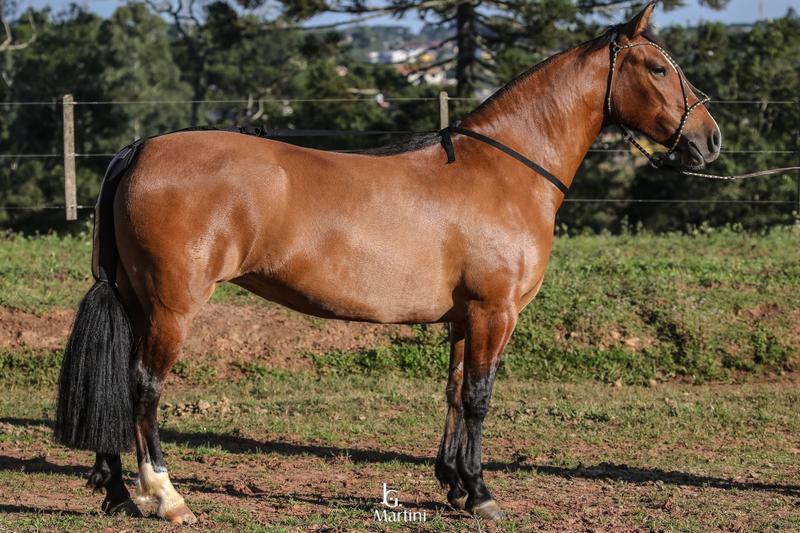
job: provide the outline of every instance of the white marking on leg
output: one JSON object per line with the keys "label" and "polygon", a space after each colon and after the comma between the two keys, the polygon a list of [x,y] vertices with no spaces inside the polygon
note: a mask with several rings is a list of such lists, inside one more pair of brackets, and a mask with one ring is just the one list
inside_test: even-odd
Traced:
{"label": "white marking on leg", "polygon": [[137,503],[142,500],[146,501],[152,498],[157,499],[157,514],[163,518],[168,511],[184,504],[184,500],[174,488],[166,471],[160,472],[156,472],[148,461],[143,461],[139,466],[139,478],[136,483],[137,489]]}

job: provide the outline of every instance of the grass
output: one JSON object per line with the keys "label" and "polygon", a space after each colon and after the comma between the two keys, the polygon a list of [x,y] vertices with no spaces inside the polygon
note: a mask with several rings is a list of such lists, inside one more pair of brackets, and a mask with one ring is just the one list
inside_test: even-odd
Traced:
{"label": "grass", "polygon": [[[598,383],[536,383],[511,376],[497,386],[484,434],[486,478],[511,517],[499,530],[528,531],[534,528],[667,531],[750,530],[796,530],[800,525],[796,504],[800,471],[795,437],[800,431],[800,389],[780,383],[724,384],[616,387]],[[432,475],[432,464],[444,415],[443,380],[403,376],[400,372],[359,372],[344,379],[339,375],[297,371],[266,372],[254,365],[237,379],[215,380],[190,388],[191,375],[169,385],[160,412],[165,453],[175,484],[202,518],[202,530],[303,531],[318,528],[395,531],[396,527],[375,525],[371,512],[380,506],[381,483],[389,483],[411,509],[425,509],[429,519],[422,529],[429,531],[459,531],[475,527],[473,520],[443,508],[443,495]],[[94,512],[100,498],[84,488],[80,473],[92,463],[91,453],[68,451],[51,443],[47,426],[53,418],[54,368],[42,363],[43,379],[35,385],[27,381],[28,367],[6,365],[0,383],[6,392],[0,407],[0,519],[0,528],[81,531],[101,528],[149,530],[161,529],[159,521],[102,517]],[[135,468],[131,454],[124,457],[127,471]]]}

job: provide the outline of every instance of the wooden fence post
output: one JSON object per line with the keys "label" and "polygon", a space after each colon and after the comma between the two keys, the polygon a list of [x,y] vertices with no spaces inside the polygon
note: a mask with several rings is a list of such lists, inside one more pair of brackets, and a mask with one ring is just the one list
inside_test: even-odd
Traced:
{"label": "wooden fence post", "polygon": [[449,99],[447,91],[441,91],[439,94],[439,107],[440,129],[443,129],[449,126]]}
{"label": "wooden fence post", "polygon": [[68,94],[63,96],[63,145],[64,167],[64,192],[66,215],[66,221],[77,220],[76,182],[75,159],[74,118],[74,100],[72,96]]}

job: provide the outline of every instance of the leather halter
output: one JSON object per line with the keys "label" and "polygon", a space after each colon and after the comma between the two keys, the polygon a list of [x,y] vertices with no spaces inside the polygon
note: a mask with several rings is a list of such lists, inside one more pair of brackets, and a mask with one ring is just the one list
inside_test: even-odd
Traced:
{"label": "leather halter", "polygon": [[[626,140],[632,144],[645,155],[652,166],[658,168],[664,165],[664,161],[672,155],[676,150],[690,114],[698,107],[710,101],[710,97],[693,87],[686,79],[676,61],[659,45],[649,40],[645,42],[622,45],[617,42],[618,35],[615,33],[611,46],[610,67],[606,97],[606,109],[609,117],[613,119],[612,98],[612,92],[617,60],[620,51],[641,46],[651,46],[657,49],[665,58],[679,76],[684,104],[684,111],[673,143],[665,157],[659,158],[650,153],[639,143],[635,139],[631,130],[619,121],[616,122],[621,129]],[[565,195],[570,188],[560,179],[530,159],[496,140],[482,134],[456,126],[450,126],[439,131],[442,140],[442,144],[447,156],[447,164],[455,162],[455,153],[451,136],[455,133],[470,137],[493,147],[512,157],[541,175],[557,188]],[[686,86],[691,87],[695,93],[699,93],[703,97],[694,103],[689,105],[689,93]]]}
{"label": "leather halter", "polygon": [[[649,40],[643,42],[620,45],[617,40],[618,35],[615,33],[611,46],[611,61],[606,98],[606,108],[609,118],[614,118],[612,106],[612,93],[618,55],[623,50],[646,46],[650,46],[658,50],[667,61],[679,77],[684,107],[678,128],[674,135],[675,139],[665,156],[657,157],[649,152],[639,143],[635,139],[630,129],[617,119],[617,124],[623,132],[625,139],[636,147],[648,160],[653,167],[658,168],[662,166],[677,149],[690,114],[701,105],[704,105],[711,100],[709,96],[696,88],[688,81],[677,63],[664,48]],[[689,94],[687,86],[700,95],[695,103],[689,105]]]}
{"label": "leather halter", "polygon": [[[648,160],[651,166],[658,169],[667,166],[674,167],[680,174],[710,179],[725,180],[737,180],[783,173],[790,171],[800,170],[799,166],[776,168],[739,175],[718,175],[705,173],[679,168],[675,161],[674,155],[684,131],[689,116],[696,108],[709,102],[711,98],[695,87],[688,81],[677,63],[664,48],[649,40],[642,42],[622,45],[617,42],[618,34],[615,34],[611,46],[611,66],[609,74],[606,101],[606,108],[609,118],[613,119],[612,100],[612,92],[617,60],[620,51],[642,46],[652,46],[660,52],[673,68],[679,77],[684,104],[684,111],[675,135],[675,140],[667,153],[662,156],[656,156],[647,151],[635,138],[631,130],[620,121],[615,121],[622,131],[624,139],[640,151]],[[690,105],[687,85],[695,93],[698,101]]]}

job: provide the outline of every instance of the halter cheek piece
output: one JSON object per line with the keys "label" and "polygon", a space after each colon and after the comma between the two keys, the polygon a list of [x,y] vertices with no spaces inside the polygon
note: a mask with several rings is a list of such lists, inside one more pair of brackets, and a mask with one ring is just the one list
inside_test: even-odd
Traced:
{"label": "halter cheek piece", "polygon": [[[612,106],[612,93],[617,61],[620,51],[645,46],[650,46],[658,50],[671,66],[679,78],[684,105],[684,110],[677,130],[674,136],[674,141],[665,156],[657,157],[649,152],[639,143],[635,139],[630,129],[620,121],[616,121],[623,133],[624,138],[639,150],[648,160],[653,167],[658,168],[664,165],[666,161],[671,161],[673,155],[677,149],[690,114],[698,107],[709,102],[711,98],[696,88],[688,81],[675,60],[659,45],[649,40],[643,42],[624,45],[619,44],[615,34],[611,46],[611,63],[608,82],[606,101],[606,110],[610,118],[614,118]],[[695,103],[689,105],[689,94],[687,90],[687,86],[691,88],[694,93],[700,95]]]}

